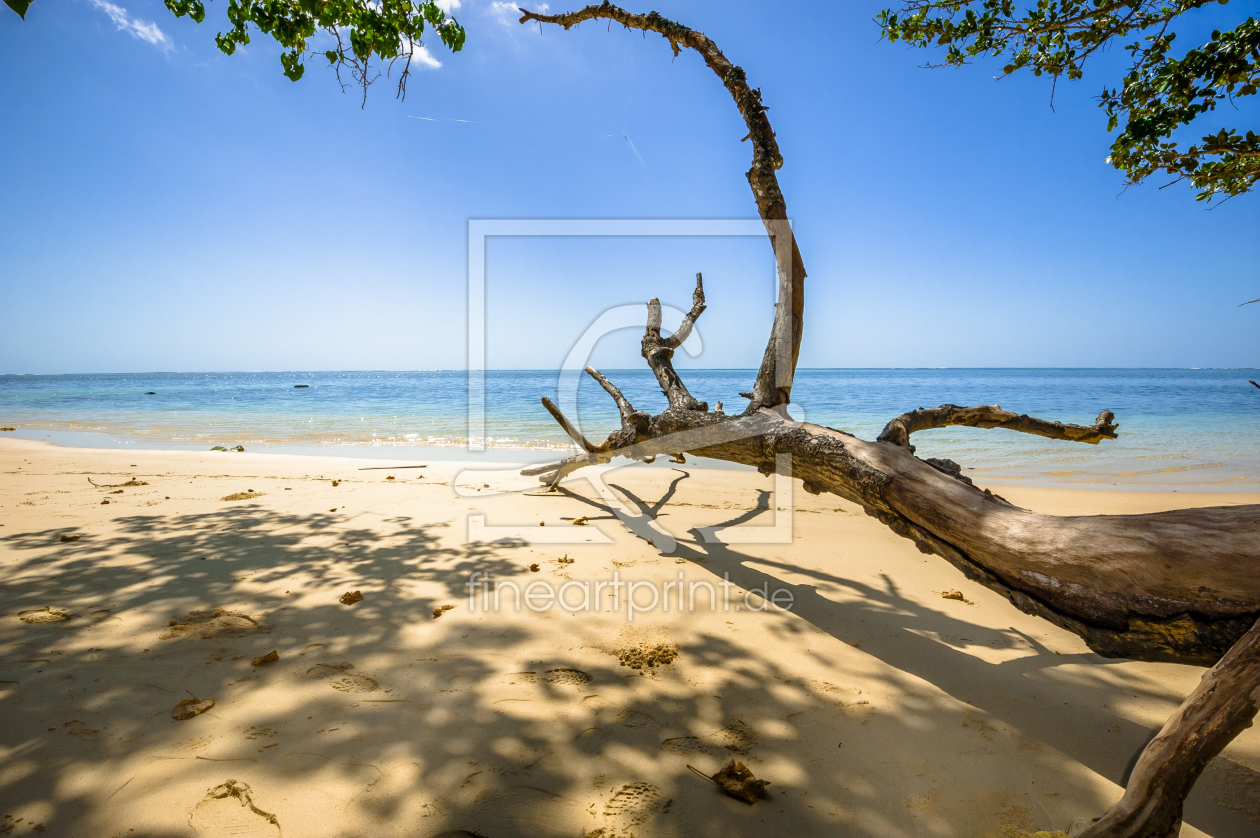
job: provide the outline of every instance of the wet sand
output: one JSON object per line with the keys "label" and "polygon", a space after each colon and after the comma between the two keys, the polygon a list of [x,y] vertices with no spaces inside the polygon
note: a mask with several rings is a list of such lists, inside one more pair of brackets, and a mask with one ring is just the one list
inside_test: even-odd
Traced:
{"label": "wet sand", "polygon": [[[1073,636],[1024,614],[839,499],[791,490],[748,471],[633,467],[573,479],[559,495],[514,491],[531,485],[507,472],[466,472],[454,489],[459,463],[434,461],[427,469],[357,470],[389,462],[252,453],[91,450],[0,438],[0,818],[0,831],[51,836],[487,836],[998,836],[1006,829],[1062,829],[1113,804],[1133,757],[1199,679],[1199,668],[1101,659]],[[1191,798],[1182,835],[1230,838],[1260,834],[1260,736],[1253,728],[1211,763]],[[1002,487],[998,491],[1021,506],[1057,514],[1093,514],[1260,502],[1260,495]],[[618,580],[639,583],[640,605],[669,583],[699,584],[695,609],[658,606],[632,616],[607,587],[582,603],[579,583],[567,588],[573,609],[519,610],[505,593],[497,610],[468,579],[473,571],[519,587]],[[705,778],[734,757],[770,783],[767,797],[752,806],[724,796]],[[178,702],[213,699],[210,710],[185,720],[171,718]],[[703,528],[741,526],[722,544]],[[349,606],[338,598],[357,589],[364,598]],[[279,661],[251,665],[274,649]]]}

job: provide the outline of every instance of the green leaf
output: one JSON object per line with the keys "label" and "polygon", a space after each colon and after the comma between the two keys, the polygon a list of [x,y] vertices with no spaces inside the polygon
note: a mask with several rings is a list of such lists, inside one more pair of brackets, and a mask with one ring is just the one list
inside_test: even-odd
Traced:
{"label": "green leaf", "polygon": [[31,0],[4,0],[5,4],[24,19],[27,10],[28,10]]}

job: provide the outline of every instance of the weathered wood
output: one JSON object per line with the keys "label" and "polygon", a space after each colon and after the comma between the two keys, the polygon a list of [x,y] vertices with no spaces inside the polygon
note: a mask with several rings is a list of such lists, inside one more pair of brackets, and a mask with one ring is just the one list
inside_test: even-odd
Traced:
{"label": "weathered wood", "polygon": [[876,441],[888,442],[914,450],[909,444],[909,435],[917,431],[953,426],[966,426],[986,429],[1001,428],[1050,438],[1097,444],[1105,439],[1115,439],[1117,425],[1113,423],[1114,415],[1110,410],[1101,411],[1092,427],[1043,420],[1003,410],[996,405],[968,407],[946,404],[936,408],[922,408],[900,415],[887,424]]}
{"label": "weathered wood", "polygon": [[697,273],[695,290],[693,294],[693,306],[676,333],[667,338],[661,337],[661,307],[658,299],[654,298],[648,302],[648,320],[641,346],[641,353],[656,377],[659,385],[671,408],[707,412],[708,405],[695,399],[690,393],[672,366],[672,358],[675,351],[690,334],[696,320],[705,309],[702,275]]}
{"label": "weathered wood", "polygon": [[1209,761],[1243,730],[1250,727],[1260,705],[1260,623],[1255,624],[1218,663],[1205,673],[1195,691],[1188,697],[1139,756],[1122,799],[1109,812],[1080,834],[1078,838],[1176,838],[1180,829],[1184,800]]}

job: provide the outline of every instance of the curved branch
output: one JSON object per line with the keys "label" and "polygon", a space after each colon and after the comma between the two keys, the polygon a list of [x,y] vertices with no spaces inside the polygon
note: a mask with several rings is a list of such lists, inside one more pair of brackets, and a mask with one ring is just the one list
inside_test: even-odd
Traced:
{"label": "curved branch", "polygon": [[591,367],[586,367],[585,371],[612,397],[619,410],[623,429],[636,426],[635,415],[646,416],[634,409],[632,405],[620,390],[607,379],[603,374]]}
{"label": "curved branch", "polygon": [[1260,705],[1260,623],[1256,624],[1203,676],[1199,684],[1140,754],[1121,800],[1105,815],[1081,833],[1080,838],[1177,838],[1185,797],[1210,760],[1243,730],[1250,727]]}
{"label": "curved branch", "polygon": [[997,405],[968,407],[946,404],[936,408],[922,408],[897,416],[886,425],[877,440],[913,450],[909,443],[909,435],[917,431],[953,426],[963,426],[987,429],[1002,428],[1049,438],[1096,444],[1105,439],[1115,439],[1117,424],[1113,423],[1114,415],[1110,410],[1101,411],[1093,427],[1049,421],[1003,410]]}
{"label": "curved branch", "polygon": [[521,23],[535,21],[560,25],[566,30],[586,20],[599,19],[614,20],[631,29],[657,32],[668,40],[676,57],[682,46],[695,50],[721,80],[733,99],[748,129],[747,139],[753,144],[753,158],[747,176],[757,207],[773,246],[779,279],[779,287],[774,326],[753,388],[754,396],[746,412],[788,403],[801,342],[803,315],[805,268],[788,220],[786,204],[775,173],[783,164],[783,158],[761,100],[761,91],[749,87],[743,70],[729,61],[712,40],[703,34],[652,12],[645,15],[630,13],[608,2],[598,5],[590,5],[578,11],[554,15],[540,14],[522,9]]}

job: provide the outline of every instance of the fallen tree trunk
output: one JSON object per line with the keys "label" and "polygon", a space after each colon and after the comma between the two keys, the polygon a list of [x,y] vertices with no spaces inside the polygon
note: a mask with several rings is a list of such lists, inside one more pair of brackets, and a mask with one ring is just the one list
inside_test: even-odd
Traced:
{"label": "fallen tree trunk", "polygon": [[692,309],[676,334],[662,338],[659,301],[650,301],[642,352],[670,405],[656,417],[636,410],[618,389],[596,370],[587,370],[618,404],[622,427],[595,445],[547,399],[542,401],[583,452],[554,464],[526,469],[554,489],[573,471],[620,457],[650,461],[662,453],[678,458],[686,453],[753,466],[766,475],[775,471],[780,455],[790,455],[792,472],[810,493],[828,492],[851,501],[926,552],[939,555],[975,581],[1005,596],[1015,607],[1075,633],[1102,656],[1216,666],[1143,756],[1120,805],[1088,829],[1089,838],[1176,835],[1183,801],[1203,765],[1254,717],[1260,668],[1260,544],[1260,505],[1202,508],[1143,515],[1055,517],[1022,509],[970,483],[953,461],[918,459],[909,441],[913,432],[952,425],[1005,429],[1094,445],[1117,436],[1113,413],[1103,410],[1091,426],[1064,424],[1005,411],[996,406],[920,408],[892,419],[874,443],[835,429],[793,421],[786,412],[800,341],[804,270],[774,171],[783,163],[759,95],[709,38],[654,13],[638,16],[606,3],[558,16],[523,11],[522,21],[552,22],[567,28],[598,17],[665,36],[677,56],[680,45],[695,49],[722,80],[744,117],[755,152],[748,179],[774,249],[779,275],[779,303],[765,355],[744,414],[732,417],[693,398],[672,365],[672,357],[705,309],[702,279],[698,274]]}

